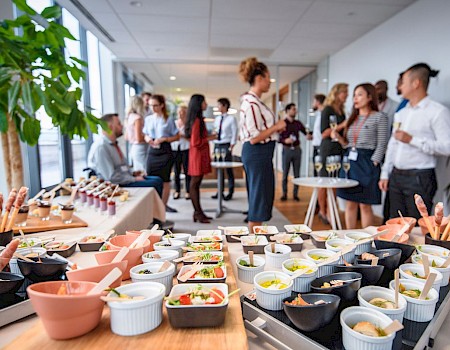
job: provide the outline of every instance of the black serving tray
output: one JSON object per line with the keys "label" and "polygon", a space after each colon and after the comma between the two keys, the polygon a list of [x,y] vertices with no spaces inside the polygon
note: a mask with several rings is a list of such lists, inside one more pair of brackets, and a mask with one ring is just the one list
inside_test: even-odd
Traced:
{"label": "black serving tray", "polygon": [[[358,300],[350,302],[341,301],[338,312],[329,325],[313,332],[305,332],[296,328],[283,311],[269,311],[259,306],[255,300],[253,301],[242,295],[241,302],[243,310],[244,319],[250,322],[254,320],[245,317],[257,315],[265,320],[273,319],[274,323],[286,327],[286,332],[280,331],[284,337],[278,340],[284,343],[296,344],[303,339],[317,343],[317,349],[343,350],[342,337],[342,328],[340,324],[340,312],[346,307],[359,305]],[[428,326],[433,322],[433,325],[438,315],[438,309],[448,304],[450,298],[446,298],[450,290],[450,285],[440,288],[439,300],[436,306],[436,312],[433,320],[426,322],[415,322],[404,319],[403,324],[405,328],[402,331],[398,332],[393,344],[393,350],[410,350],[415,348],[418,343],[428,345],[428,338],[431,332],[426,332]],[[291,296],[298,295],[294,291]],[[299,339],[294,339],[297,335]],[[265,327],[270,329],[271,327]]]}

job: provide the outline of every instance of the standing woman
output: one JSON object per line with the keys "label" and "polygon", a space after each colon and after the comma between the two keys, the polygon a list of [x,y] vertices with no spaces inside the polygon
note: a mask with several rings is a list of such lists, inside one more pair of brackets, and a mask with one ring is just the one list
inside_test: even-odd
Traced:
{"label": "standing woman", "polygon": [[187,114],[187,122],[185,128],[185,136],[190,139],[189,158],[188,173],[191,177],[190,190],[189,192],[194,209],[193,222],[210,223],[211,218],[205,215],[200,204],[200,186],[204,175],[211,172],[211,164],[209,145],[208,140],[216,137],[214,136],[209,136],[206,127],[203,117],[203,111],[207,108],[207,104],[203,95],[196,94],[191,97],[188,107]]}
{"label": "standing woman", "polygon": [[179,140],[179,134],[173,119],[169,117],[165,102],[164,96],[160,95],[152,95],[150,101],[150,107],[153,113],[145,118],[144,128],[145,140],[149,145],[147,161],[147,175],[160,176],[163,181],[163,191],[162,200],[166,207],[166,212],[177,212],[177,210],[168,206],[167,204],[170,193],[170,175],[173,164],[173,156],[170,144],[171,142]]}
{"label": "standing woman", "polygon": [[284,120],[277,121],[273,113],[261,100],[262,94],[270,90],[270,73],[266,65],[254,57],[250,57],[241,62],[239,69],[239,74],[242,80],[250,84],[250,90],[241,96],[240,119],[240,138],[243,142],[242,155],[242,160],[246,174],[248,189],[248,196],[249,208],[248,212],[249,230],[253,233],[253,227],[261,225],[263,221],[271,220],[274,197],[274,188],[275,180],[272,160],[275,144],[278,138],[278,132],[286,128],[286,124]]}
{"label": "standing woman", "polygon": [[358,206],[361,212],[361,222],[363,228],[374,224],[372,205],[381,203],[381,192],[378,186],[381,170],[380,164],[383,159],[387,147],[388,125],[388,117],[383,113],[378,112],[377,98],[375,88],[372,84],[364,83],[355,87],[353,98],[354,105],[343,136],[333,130],[330,137],[336,137],[341,145],[346,148],[346,154],[349,158],[351,166],[349,173],[349,178],[359,181],[359,186],[346,189],[338,189],[337,195],[346,200],[345,218],[347,230],[356,228]]}
{"label": "standing woman", "polygon": [[[346,124],[344,105],[348,95],[348,84],[344,83],[338,83],[333,86],[324,102],[324,108],[321,113],[320,130],[322,134],[322,141],[320,145],[319,154],[322,160],[323,166],[318,176],[324,177],[328,177],[325,167],[327,157],[333,155],[342,155],[343,151],[342,147],[339,142],[331,139],[330,115],[336,116],[337,124],[336,132],[342,135],[344,129]],[[320,210],[318,214],[320,220],[325,224],[329,224],[328,215],[326,188],[320,188],[318,194],[318,199]]]}
{"label": "standing woman", "polygon": [[130,101],[130,104],[127,110],[126,135],[126,140],[131,144],[129,155],[132,162],[134,172],[135,171],[139,171],[144,172],[146,168],[146,164],[147,150],[148,146],[145,140],[143,131],[144,121],[144,114],[145,108],[143,99],[139,96],[133,96]]}
{"label": "standing woman", "polygon": [[174,165],[175,187],[175,191],[173,197],[175,199],[179,199],[181,191],[181,182],[180,177],[181,173],[181,169],[183,166],[183,171],[185,175],[185,198],[190,199],[189,189],[190,185],[190,177],[188,174],[189,150],[190,146],[190,140],[185,137],[185,126],[187,122],[187,106],[183,104],[178,107],[178,118],[175,123],[179,132],[180,136],[179,141],[176,141],[171,144],[174,157]]}

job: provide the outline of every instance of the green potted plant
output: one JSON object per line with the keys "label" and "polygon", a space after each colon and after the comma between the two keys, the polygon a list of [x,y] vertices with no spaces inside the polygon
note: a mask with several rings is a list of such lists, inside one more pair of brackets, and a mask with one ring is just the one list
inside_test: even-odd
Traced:
{"label": "green potted plant", "polygon": [[95,133],[101,121],[88,111],[83,111],[80,107],[82,89],[73,82],[78,83],[86,76],[82,68],[86,63],[74,57],[65,58],[65,40],[76,40],[65,27],[56,22],[61,15],[61,8],[57,6],[46,7],[40,14],[27,5],[26,0],[12,0],[23,14],[13,20],[0,21],[0,134],[4,158],[4,165],[8,187],[23,185],[23,168],[20,147],[20,140],[30,145],[37,145],[41,130],[40,123],[35,117],[36,111],[42,107],[62,133],[72,137],[76,135],[86,138],[90,130]]}

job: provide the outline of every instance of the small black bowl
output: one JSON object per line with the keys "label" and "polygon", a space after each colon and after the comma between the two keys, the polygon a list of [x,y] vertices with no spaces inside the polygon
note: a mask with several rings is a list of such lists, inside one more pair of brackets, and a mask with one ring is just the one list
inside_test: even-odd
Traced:
{"label": "small black bowl", "polygon": [[350,266],[341,265],[337,265],[333,268],[335,272],[356,272],[361,273],[362,277],[361,285],[364,286],[371,285],[375,285],[379,280],[382,274],[384,269],[384,265],[379,265],[373,266],[365,264],[357,264]]}
{"label": "small black bowl", "polygon": [[408,244],[404,244],[396,242],[392,242],[383,240],[379,240],[375,239],[374,241],[377,250],[381,249],[385,249],[396,248],[401,250],[401,256],[399,264],[400,265],[404,264],[411,256],[415,250],[414,246]]}
{"label": "small black bowl", "polygon": [[13,230],[11,230],[1,233],[0,234],[0,246],[7,246],[12,240],[14,235],[13,234]]}
{"label": "small black bowl", "polygon": [[317,301],[322,300],[326,302],[325,304],[303,306],[289,305],[284,302],[290,302],[296,297],[293,296],[283,299],[283,307],[286,314],[293,324],[299,329],[306,332],[312,332],[321,328],[329,324],[335,315],[337,313],[340,301],[340,297],[336,295],[319,293],[313,293],[309,294],[302,294],[301,297],[308,303],[313,304]]}
{"label": "small black bowl", "polygon": [[[311,291],[315,293],[319,293],[332,294],[336,295],[340,297],[346,301],[352,301],[356,299],[357,293],[361,285],[362,276],[361,273],[353,272],[341,272],[327,275],[316,279],[311,282]],[[320,288],[324,283],[333,280],[348,280],[351,279],[359,279],[352,282],[345,283],[341,286],[332,287],[328,288]]]}
{"label": "small black bowl", "polygon": [[58,260],[50,258],[41,258],[41,263],[39,263],[37,258],[30,259],[36,262],[30,262],[19,259],[17,260],[19,268],[23,275],[25,277],[29,279],[33,282],[40,282],[49,281],[60,280],[67,267],[68,264]]}
{"label": "small black bowl", "polygon": [[428,232],[425,236],[425,244],[434,245],[443,247],[447,249],[450,249],[450,241],[448,241],[436,240],[431,237],[429,233]]}
{"label": "small black bowl", "polygon": [[5,272],[0,272],[0,295],[7,294],[13,294],[17,292],[23,283],[24,281],[24,277],[19,275]]}
{"label": "small black bowl", "polygon": [[[401,250],[397,248],[391,248],[389,249],[381,249],[372,251],[369,253],[379,257],[378,265],[381,265],[390,270],[395,270],[400,265],[401,257]],[[358,264],[371,264],[371,260],[362,260],[360,255],[356,260]]]}
{"label": "small black bowl", "polygon": [[55,253],[56,253],[65,258],[67,258],[74,254],[77,244],[78,243],[74,242],[69,245],[69,248],[65,249],[51,249],[46,247],[47,251],[47,254],[51,256],[52,255]]}
{"label": "small black bowl", "polygon": [[95,242],[91,243],[83,242],[78,242],[78,245],[81,252],[99,251],[105,242],[106,241],[101,241],[103,242]]}

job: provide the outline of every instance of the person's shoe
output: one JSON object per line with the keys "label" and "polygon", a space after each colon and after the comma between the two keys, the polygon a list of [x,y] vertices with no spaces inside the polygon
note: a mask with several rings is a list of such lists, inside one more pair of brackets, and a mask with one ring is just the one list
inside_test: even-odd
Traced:
{"label": "person's shoe", "polygon": [[210,197],[213,199],[217,199],[218,197],[218,193],[215,194]]}
{"label": "person's shoe", "polygon": [[223,199],[226,201],[228,201],[232,199],[233,193],[234,192],[229,192]]}
{"label": "person's shoe", "polygon": [[210,223],[210,220],[204,215],[200,213],[201,214],[198,214],[194,213],[193,217],[193,221],[195,222],[199,221],[197,222],[204,223]]}
{"label": "person's shoe", "polygon": [[284,194],[280,199],[282,201],[286,201],[287,199],[287,195]]}
{"label": "person's shoe", "polygon": [[243,211],[242,214],[247,215],[248,215],[248,211]]}
{"label": "person's shoe", "polygon": [[248,221],[248,216],[246,216],[244,220],[245,223],[248,223],[249,219]]}
{"label": "person's shoe", "polygon": [[175,208],[169,207],[171,206],[166,205],[166,212],[173,213],[178,213],[178,212]]}
{"label": "person's shoe", "polygon": [[185,195],[185,199],[187,200],[191,200],[189,199],[191,198],[189,193],[186,193]]}
{"label": "person's shoe", "polygon": [[320,220],[323,224],[328,225],[330,224],[326,216],[325,216],[319,212],[318,215],[318,216]]}
{"label": "person's shoe", "polygon": [[294,195],[293,199],[298,202],[300,201],[300,198],[296,195]]}
{"label": "person's shoe", "polygon": [[174,198],[176,200],[180,198],[180,192],[174,192],[173,196],[173,200]]}

